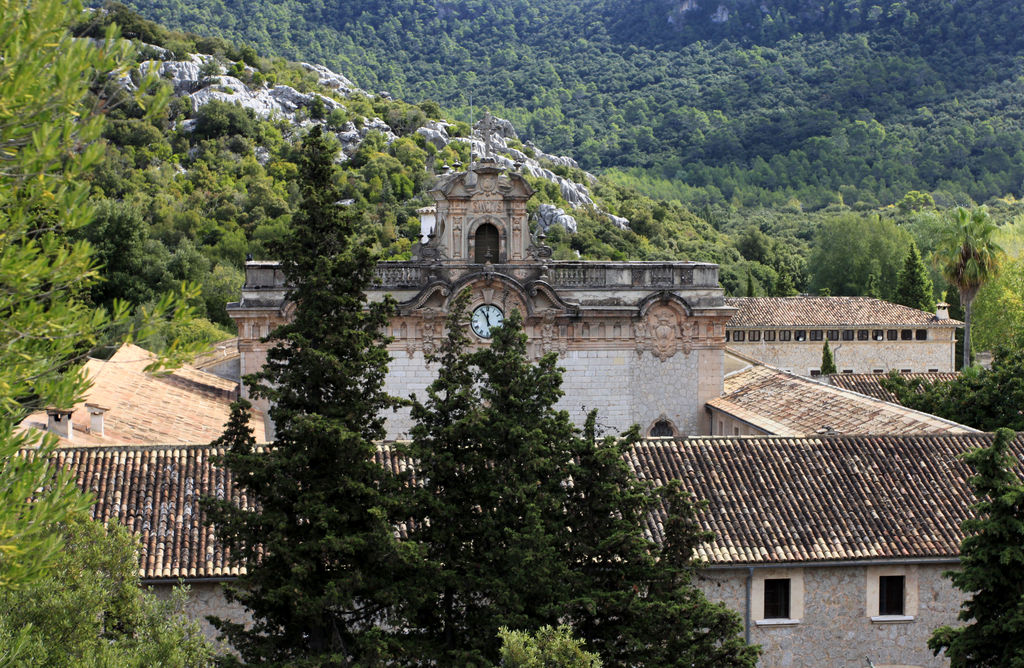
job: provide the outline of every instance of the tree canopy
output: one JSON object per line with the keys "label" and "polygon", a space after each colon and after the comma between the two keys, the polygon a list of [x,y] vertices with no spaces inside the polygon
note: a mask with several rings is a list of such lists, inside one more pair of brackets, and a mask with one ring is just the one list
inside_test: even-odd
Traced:
{"label": "tree canopy", "polygon": [[403,572],[403,547],[395,539],[392,514],[397,482],[375,458],[376,442],[384,437],[384,411],[397,404],[382,388],[389,358],[381,334],[394,303],[389,300],[367,304],[365,293],[375,265],[371,249],[364,243],[365,221],[359,208],[343,208],[332,161],[337,149],[315,128],[305,140],[299,166],[303,200],[287,236],[275,247],[296,309],[292,320],[270,333],[275,342],[263,371],[246,381],[253,396],[270,399],[276,434],[267,451],[256,451],[244,419],[244,403],[235,407],[229,427],[218,443],[230,450],[222,461],[254,505],[243,509],[223,500],[206,499],[209,518],[234,561],[248,569],[228,594],[252,612],[252,628],[223,621],[217,622],[246,661],[316,665],[335,662],[374,663],[380,654],[394,592],[391,583]]}
{"label": "tree canopy", "polygon": [[1024,542],[1024,487],[1017,471],[1018,463],[1008,450],[1015,437],[1014,430],[997,429],[992,445],[965,453],[962,458],[975,470],[968,482],[976,498],[973,508],[975,516],[961,523],[965,536],[961,544],[959,570],[945,573],[956,589],[967,595],[957,619],[967,624],[956,628],[947,626],[936,629],[927,644],[937,654],[944,653],[953,668],[1011,666],[1024,665],[1024,584],[1018,576],[1024,562],[1021,546]]}

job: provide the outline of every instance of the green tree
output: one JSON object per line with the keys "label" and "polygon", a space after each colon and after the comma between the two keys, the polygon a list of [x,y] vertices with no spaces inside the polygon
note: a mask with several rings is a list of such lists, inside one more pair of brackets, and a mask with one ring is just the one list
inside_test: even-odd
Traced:
{"label": "green tree", "polygon": [[1024,487],[1015,469],[1018,463],[1008,450],[1015,437],[1014,430],[998,429],[991,445],[965,453],[962,457],[976,472],[968,481],[976,499],[973,517],[961,523],[965,535],[960,547],[960,569],[945,573],[956,588],[969,597],[962,603],[958,619],[968,624],[957,628],[945,626],[935,630],[927,645],[937,655],[944,652],[953,668],[984,667],[1007,667],[1024,665],[1024,582],[1019,576],[1024,563]]}
{"label": "green tree", "polygon": [[893,301],[909,307],[931,312],[935,307],[932,281],[915,243],[911,241],[904,265],[899,275]]}
{"label": "green tree", "polygon": [[[572,591],[565,614],[576,634],[611,665],[670,666],[712,665],[752,668],[757,662],[760,649],[746,645],[741,637],[742,625],[739,616],[721,604],[711,603],[693,583],[701,564],[693,557],[698,546],[714,537],[701,529],[695,514],[699,506],[675,483],[656,488],[638,481],[626,463],[628,451],[638,436],[635,428],[621,438],[596,438],[596,413],[591,413],[581,435],[574,439],[574,463],[566,507],[569,532],[567,550],[570,563]],[[661,514],[664,535],[661,545],[645,536],[642,527],[652,513]]]}
{"label": "green tree", "polygon": [[59,524],[58,531],[65,545],[49,575],[22,589],[0,591],[0,646],[17,648],[18,665],[49,666],[67,665],[86,666],[212,666],[214,652],[195,621],[189,621],[184,614],[185,592],[180,590],[169,600],[163,601],[141,587],[138,574],[138,543],[127,529],[114,524],[107,526],[89,519],[87,513],[80,513]]}
{"label": "green tree", "polygon": [[991,370],[975,366],[966,368],[960,377],[952,381],[928,383],[919,379],[907,380],[894,372],[881,379],[882,385],[897,396],[900,403],[908,407],[937,415],[985,431],[992,431],[1003,425],[1019,430],[1024,430],[1024,416],[1019,408],[1024,404],[1024,350],[1018,343],[996,349]]}
{"label": "green tree", "polygon": [[470,353],[464,320],[465,293],[453,302],[447,322],[448,335],[434,361],[439,363],[439,376],[427,391],[427,403],[413,402],[412,458],[417,461],[415,478],[421,482],[412,516],[417,528],[409,538],[423,546],[428,574],[422,579],[426,587],[410,617],[416,634],[425,640],[417,655],[448,666],[494,661],[497,657],[496,629],[502,626],[530,629],[557,622],[569,575],[561,550],[565,542],[564,489],[574,429],[565,414],[552,408],[562,393],[555,355],[547,355],[534,365],[528,361],[521,317],[514,310],[495,332],[490,347]]}
{"label": "green tree", "polygon": [[811,289],[821,294],[821,289],[828,289],[832,295],[866,295],[872,288],[873,278],[882,298],[891,298],[910,240],[909,234],[889,219],[853,214],[844,214],[824,221],[815,236],[815,245],[810,257]]}
{"label": "green tree", "polygon": [[[418,581],[405,589],[409,596],[409,656],[448,665],[495,661],[499,650],[485,633],[503,625],[531,631],[560,619],[610,664],[645,666],[682,666],[701,661],[723,666],[753,666],[758,652],[742,643],[739,618],[723,606],[710,604],[691,583],[698,565],[691,560],[695,547],[709,538],[696,523],[693,504],[677,487],[651,488],[634,477],[623,458],[638,434],[635,428],[624,438],[596,438],[596,414],[591,413],[582,432],[572,425],[566,413],[553,407],[561,395],[561,373],[552,354],[530,364],[519,312],[511,313],[487,349],[471,352],[463,316],[468,294],[461,294],[451,306],[446,339],[433,361],[440,369],[424,403],[413,402],[414,429],[410,452],[415,480],[412,540],[422,546],[425,559]],[[660,546],[643,536],[643,522],[651,512],[666,511],[667,542]]]}
{"label": "green tree", "polygon": [[935,253],[934,260],[949,284],[956,287],[965,312],[965,329],[963,351],[963,365],[965,369],[970,364],[972,307],[974,299],[982,285],[995,276],[998,270],[998,256],[1001,250],[993,238],[996,227],[984,207],[969,212],[961,206],[948,219]]}
{"label": "green tree", "polygon": [[828,341],[825,341],[822,351],[821,372],[822,375],[831,375],[837,373],[837,369],[835,363],[833,354]]}
{"label": "green tree", "polygon": [[499,631],[499,637],[502,642],[499,665],[503,668],[600,668],[602,663],[596,654],[586,651],[581,640],[573,639],[571,627],[563,625],[556,628],[549,626],[542,627],[532,634],[521,631],[511,631],[503,626]]}
{"label": "green tree", "polygon": [[395,478],[375,460],[376,442],[385,436],[383,412],[397,404],[382,388],[389,358],[382,332],[394,307],[391,300],[367,303],[364,291],[370,282],[375,263],[365,239],[366,226],[360,211],[338,205],[340,197],[333,161],[336,151],[315,127],[303,142],[300,170],[302,201],[287,237],[274,249],[289,286],[288,298],[295,306],[293,321],[274,330],[266,367],[247,382],[253,395],[271,400],[276,439],[266,451],[257,452],[241,420],[242,406],[237,406],[220,444],[230,450],[222,461],[253,505],[241,509],[225,501],[207,500],[208,516],[235,563],[246,565],[247,572],[229,592],[230,599],[241,602],[254,616],[251,629],[219,619],[217,623],[246,661],[304,665],[374,663],[381,656],[395,578],[402,572],[403,550],[394,536],[392,509],[397,494]]}
{"label": "green tree", "polygon": [[[99,142],[104,122],[99,106],[88,101],[88,89],[125,61],[125,51],[109,30],[99,42],[72,39],[66,26],[81,14],[80,2],[9,0],[0,4],[0,179],[0,477],[0,589],[27,585],[47,571],[60,551],[61,537],[53,526],[89,504],[69,476],[50,471],[46,455],[56,444],[56,438],[41,438],[38,433],[18,433],[16,426],[30,411],[50,404],[69,409],[82,395],[89,381],[75,366],[109,331],[127,323],[126,307],[115,305],[112,314],[92,307],[87,297],[99,274],[89,243],[69,241],[68,235],[90,223],[92,213],[86,176],[102,159],[103,147]],[[17,457],[19,449],[41,447],[35,457]],[[154,315],[170,307],[170,299],[146,315]]]}

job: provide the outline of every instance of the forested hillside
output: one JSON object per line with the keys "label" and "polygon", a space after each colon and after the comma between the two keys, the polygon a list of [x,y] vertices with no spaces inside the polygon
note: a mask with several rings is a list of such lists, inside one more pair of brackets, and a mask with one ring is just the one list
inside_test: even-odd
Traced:
{"label": "forested hillside", "polygon": [[749,207],[794,204],[807,211],[839,204],[864,209],[898,202],[910,189],[932,193],[940,206],[1020,193],[1024,174],[1024,81],[1019,77],[1024,29],[1024,6],[992,0],[831,0],[814,4],[806,0],[641,1],[471,0],[463,2],[427,2],[420,0],[347,0],[343,2],[135,0],[131,4],[147,16],[170,25],[255,45],[260,52],[326,63],[365,88],[413,101],[432,99],[467,120],[471,101],[512,120],[523,135],[552,151],[572,154],[587,169],[624,168],[619,177],[643,186],[649,178],[674,180],[674,193],[685,203]]}
{"label": "forested hillside", "polygon": [[[321,125],[340,149],[336,176],[347,199],[375,224],[377,249],[383,258],[406,259],[420,229],[416,209],[432,202],[427,194],[440,172],[469,162],[472,141],[480,151],[480,134],[430,99],[413,105],[394,96],[366,93],[344,77],[316,64],[290,62],[220,38],[169,30],[122,7],[112,6],[71,27],[75,36],[95,36],[113,21],[135,42],[134,65],[93,89],[94,103],[107,110],[105,160],[89,175],[96,220],[75,234],[95,245],[105,280],[91,291],[95,304],[109,307],[116,298],[143,306],[184,280],[202,288],[195,307],[208,322],[198,321],[187,331],[164,331],[163,340],[179,337],[210,340],[229,335],[232,326],[223,306],[239,294],[245,257],[272,258],[271,244],[288,228],[297,198],[297,145],[312,125]],[[785,189],[759,191],[781,200],[772,207],[742,206],[740,188],[728,202],[692,197],[717,186],[703,189],[635,168],[604,170],[595,181],[569,157],[547,154],[548,146],[522,141],[505,121],[497,143],[500,159],[520,163],[537,192],[527,211],[566,211],[574,224],[546,228],[555,259],[705,260],[721,264],[721,281],[729,295],[787,295],[810,291],[898,298],[899,278],[913,240],[927,261],[948,211],[942,193],[912,190],[898,195],[895,205],[875,208],[861,201],[853,207],[835,202],[814,210]],[[1003,245],[1010,253],[1009,271],[978,296],[979,341],[1000,341],[1024,318],[1024,305],[1012,292],[1024,275],[1024,223],[1006,226]],[[1020,219],[1024,204],[1011,196],[989,199],[989,214],[1000,224]],[[168,103],[147,115],[132,96],[147,71],[158,76],[142,98],[145,104],[166,96]],[[934,298],[948,290],[933,267]],[[782,157],[759,165],[768,176]],[[836,196],[845,197],[851,187],[841,186]],[[160,339],[143,343],[160,348]]]}

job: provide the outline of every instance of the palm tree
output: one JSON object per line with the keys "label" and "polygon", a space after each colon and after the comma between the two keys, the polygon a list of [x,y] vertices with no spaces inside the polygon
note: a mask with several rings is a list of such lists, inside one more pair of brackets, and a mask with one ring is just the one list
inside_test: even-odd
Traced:
{"label": "palm tree", "polygon": [[933,259],[948,283],[957,288],[965,315],[965,326],[963,368],[970,366],[972,303],[982,285],[995,276],[998,270],[998,256],[1002,250],[994,240],[994,232],[998,229],[989,217],[986,209],[982,207],[969,211],[962,207],[958,207],[943,231],[934,254]]}

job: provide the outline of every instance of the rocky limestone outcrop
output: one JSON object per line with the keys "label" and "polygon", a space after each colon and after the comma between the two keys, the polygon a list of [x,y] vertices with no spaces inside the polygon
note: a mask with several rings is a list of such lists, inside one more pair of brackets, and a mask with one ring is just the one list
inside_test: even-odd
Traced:
{"label": "rocky limestone outcrop", "polygon": [[609,213],[605,213],[606,216],[611,223],[620,229],[624,230],[630,228],[630,221],[626,218],[614,215]]}
{"label": "rocky limestone outcrop", "polygon": [[[345,109],[345,102],[316,92],[303,93],[290,86],[250,86],[239,79],[226,74],[224,65],[211,55],[195,54],[184,60],[174,60],[172,51],[144,44],[144,53],[152,59],[141,64],[138,73],[121,75],[118,80],[126,89],[134,90],[139,77],[153,73],[170,82],[176,96],[189,97],[195,110],[214,100],[241,105],[261,118],[283,118],[302,128],[315,124],[326,125],[323,121],[309,118],[307,111],[318,97],[326,116],[336,109]],[[561,197],[574,208],[595,206],[588,187],[597,180],[593,175],[583,172],[585,183],[579,183],[553,172],[551,168],[579,169],[578,163],[570,157],[545,153],[528,140],[522,150],[515,127],[510,120],[494,117],[490,123],[491,154],[506,170],[517,171],[558,184]],[[387,145],[398,139],[391,127],[380,118],[364,118],[361,124],[348,122],[335,133],[343,149],[338,161],[344,162],[353,156],[369,132],[375,130],[384,135]],[[487,150],[479,122],[468,138],[450,137],[451,123],[431,119],[415,131],[439,150],[454,142],[469,142],[473,157],[483,156]],[[347,78],[321,65],[301,63],[302,67],[317,76],[319,85],[347,97],[369,95]],[[550,205],[544,205],[545,213],[538,221],[546,228],[551,224],[559,224],[572,234],[577,230],[576,218]],[[629,227],[629,220],[600,211],[621,230]],[[264,163],[270,156],[265,148],[257,147],[257,159]],[[195,127],[195,119],[183,122],[182,129],[190,132]]]}
{"label": "rocky limestone outcrop", "polygon": [[366,92],[359,88],[346,77],[340,74],[334,72],[323,65],[313,64],[302,62],[301,66],[317,76],[319,85],[339,92],[346,96],[352,96],[356,95],[367,96]]}
{"label": "rocky limestone outcrop", "polygon": [[366,119],[360,128],[350,121],[345,124],[341,130],[335,133],[342,147],[343,161],[351,158],[359,148],[362,142],[371,130],[375,130],[384,135],[386,144],[390,145],[397,137],[389,126],[381,118]]}
{"label": "rocky limestone outcrop", "polygon": [[568,232],[574,235],[577,231],[577,221],[573,216],[569,215],[562,209],[550,204],[540,204],[533,215],[533,219],[538,229],[542,231],[546,234],[551,227],[556,225],[560,226]]}
{"label": "rocky limestone outcrop", "polygon": [[444,121],[430,120],[423,126],[417,129],[416,132],[424,137],[429,142],[439,149],[444,148],[451,141],[446,129],[452,125]]}

